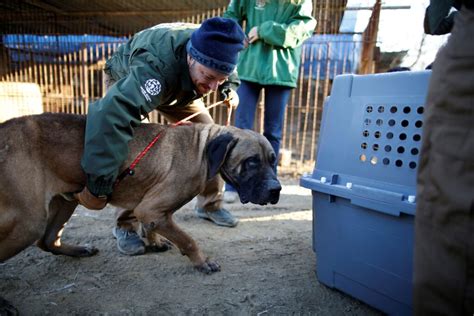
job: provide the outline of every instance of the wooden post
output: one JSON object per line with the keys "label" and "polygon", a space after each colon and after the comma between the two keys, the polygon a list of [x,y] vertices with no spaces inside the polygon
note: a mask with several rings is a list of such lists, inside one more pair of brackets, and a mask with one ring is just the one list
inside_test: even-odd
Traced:
{"label": "wooden post", "polygon": [[367,27],[363,34],[363,38],[361,58],[360,62],[359,71],[360,74],[368,74],[374,72],[374,51],[376,44],[379,24],[379,20],[381,7],[381,0],[377,0],[373,8],[371,17]]}

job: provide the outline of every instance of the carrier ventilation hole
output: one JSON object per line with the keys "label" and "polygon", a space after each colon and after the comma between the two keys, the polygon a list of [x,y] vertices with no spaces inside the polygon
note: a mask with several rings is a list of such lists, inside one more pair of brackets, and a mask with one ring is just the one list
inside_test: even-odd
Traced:
{"label": "carrier ventilation hole", "polygon": [[425,107],[421,106],[417,108],[417,113],[419,114],[423,114],[424,112],[424,108]]}
{"label": "carrier ventilation hole", "polygon": [[381,134],[381,132],[380,131],[376,131],[374,134],[375,139],[376,138],[380,138]]}
{"label": "carrier ventilation hole", "polygon": [[407,127],[409,125],[409,121],[407,120],[403,120],[401,123],[402,127]]}
{"label": "carrier ventilation hole", "polygon": [[420,128],[421,128],[423,124],[421,120],[419,120],[415,122],[415,127]]}
{"label": "carrier ventilation hole", "polygon": [[378,126],[382,126],[383,124],[383,120],[381,119],[377,119],[376,122],[377,127]]}
{"label": "carrier ventilation hole", "polygon": [[363,135],[364,137],[368,137],[370,133],[369,132],[368,130],[364,130],[363,133]]}
{"label": "carrier ventilation hole", "polygon": [[415,169],[417,165],[415,161],[414,163],[413,161],[409,163],[409,167],[412,169]]}
{"label": "carrier ventilation hole", "polygon": [[407,136],[405,133],[401,133],[399,136],[399,139],[402,140],[406,140]]}
{"label": "carrier ventilation hole", "polygon": [[392,132],[388,132],[386,136],[388,140],[389,139],[392,139],[393,137],[393,133]]}
{"label": "carrier ventilation hole", "polygon": [[383,113],[384,111],[384,106],[380,106],[379,105],[378,110],[379,113]]}
{"label": "carrier ventilation hole", "polygon": [[396,160],[395,163],[396,166],[399,167],[403,166],[403,161],[401,160]]}
{"label": "carrier ventilation hole", "polygon": [[360,155],[359,160],[360,158],[360,161],[364,162],[368,159],[367,158],[365,154],[361,154],[363,155]]}
{"label": "carrier ventilation hole", "polygon": [[367,147],[367,142],[366,144],[365,142],[361,144],[361,148],[364,149],[368,148]]}
{"label": "carrier ventilation hole", "polygon": [[367,126],[371,124],[371,120],[368,118],[367,117],[364,121],[364,124]]}
{"label": "carrier ventilation hole", "polygon": [[411,151],[412,156],[413,155],[417,155],[419,153],[419,149],[417,148],[412,148]]}
{"label": "carrier ventilation hole", "polygon": [[379,145],[377,144],[373,144],[372,148],[374,151],[378,151],[379,147]]}
{"label": "carrier ventilation hole", "polygon": [[397,152],[401,154],[405,152],[405,148],[403,146],[399,146],[397,149]]}
{"label": "carrier ventilation hole", "polygon": [[391,114],[392,113],[396,113],[397,111],[397,107],[396,106],[392,106],[390,109]]}
{"label": "carrier ventilation hole", "polygon": [[388,125],[390,126],[394,126],[396,123],[397,122],[393,119],[391,119],[388,121]]}
{"label": "carrier ventilation hole", "polygon": [[376,165],[378,161],[378,160],[376,156],[373,156],[370,161],[372,165]]}
{"label": "carrier ventilation hole", "polygon": [[373,111],[373,107],[371,106],[367,106],[366,111],[367,113],[371,113]]}
{"label": "carrier ventilation hole", "polygon": [[403,111],[406,115],[407,114],[411,112],[411,108],[409,106],[405,106],[407,107],[404,107]]}
{"label": "carrier ventilation hole", "polygon": [[416,141],[420,141],[421,139],[421,135],[417,134],[416,133],[413,137],[413,140]]}
{"label": "carrier ventilation hole", "polygon": [[392,148],[390,145],[386,145],[385,147],[385,151],[388,152],[389,152],[393,149]]}
{"label": "carrier ventilation hole", "polygon": [[383,164],[386,165],[388,165],[390,163],[390,159],[386,158],[383,159]]}

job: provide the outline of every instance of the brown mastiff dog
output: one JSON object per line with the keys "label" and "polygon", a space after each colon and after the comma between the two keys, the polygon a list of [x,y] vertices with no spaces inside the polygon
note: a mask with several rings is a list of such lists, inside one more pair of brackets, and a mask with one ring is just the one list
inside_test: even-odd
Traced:
{"label": "brown mastiff dog", "polygon": [[[271,146],[263,136],[251,131],[217,125],[196,124],[172,128],[156,124],[143,124],[136,128],[134,138],[130,143],[130,156],[123,166],[124,170],[161,130],[166,129],[158,141],[136,167],[134,176],[129,176],[117,185],[109,203],[115,206],[132,210],[142,225],[151,244],[161,245],[161,235],[176,245],[191,261],[198,270],[207,273],[219,271],[219,265],[204,256],[194,240],[177,226],[172,219],[173,213],[192,199],[203,190],[207,181],[219,174],[237,189],[242,203],[252,202],[258,204],[277,203],[281,187],[272,168],[276,158]],[[86,179],[80,165],[83,148],[85,116],[65,114],[43,114],[12,119],[0,125],[0,262],[13,256],[35,242],[41,248],[52,253],[78,257],[94,255],[99,250],[89,247],[61,244],[62,229],[75,210],[78,202],[65,200],[63,193],[80,191],[83,187]]]}
{"label": "brown mastiff dog", "polygon": [[[109,203],[115,206],[134,210],[134,214],[141,223],[151,243],[160,244],[162,236],[176,245],[200,271],[208,273],[220,270],[218,264],[206,258],[202,253],[193,239],[179,228],[172,219],[173,213],[192,199],[203,190],[207,181],[219,174],[237,189],[242,203],[251,202],[257,204],[277,203],[281,187],[272,168],[277,159],[269,142],[260,134],[247,130],[210,124],[195,124],[171,128],[156,124],[143,124],[136,128],[134,138],[130,143],[130,156],[123,166],[124,170],[161,130],[166,129],[159,140],[135,168],[135,175],[127,177],[115,187]],[[98,249],[64,244],[60,240],[62,229],[77,207],[77,202],[65,200],[63,193],[80,191],[84,185],[86,179],[80,165],[83,147],[85,116],[49,113],[12,119],[0,125],[0,262],[8,259],[35,242],[45,251],[72,256],[92,256]]]}

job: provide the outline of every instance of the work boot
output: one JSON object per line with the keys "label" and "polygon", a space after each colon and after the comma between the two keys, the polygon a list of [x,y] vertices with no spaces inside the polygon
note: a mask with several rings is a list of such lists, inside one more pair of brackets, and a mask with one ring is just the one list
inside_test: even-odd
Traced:
{"label": "work boot", "polygon": [[85,188],[80,192],[72,194],[76,200],[82,205],[87,208],[93,210],[100,210],[104,208],[107,204],[107,196],[100,196],[98,197],[94,195],[89,191],[87,187],[83,187]]}
{"label": "work boot", "polygon": [[196,208],[195,210],[198,217],[209,220],[215,223],[216,225],[228,227],[234,227],[239,223],[238,219],[233,216],[230,212],[223,208],[221,208],[215,211],[207,211],[202,208]]}
{"label": "work boot", "polygon": [[131,256],[137,255],[141,255],[145,253],[145,244],[138,234],[132,230],[126,230],[116,226],[113,230],[113,234],[117,241],[117,247],[120,253]]}

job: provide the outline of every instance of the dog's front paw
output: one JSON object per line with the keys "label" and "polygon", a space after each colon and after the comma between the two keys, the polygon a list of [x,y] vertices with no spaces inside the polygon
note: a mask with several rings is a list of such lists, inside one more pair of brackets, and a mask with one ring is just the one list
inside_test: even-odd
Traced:
{"label": "dog's front paw", "polygon": [[220,271],[221,269],[220,265],[216,262],[211,260],[208,258],[203,264],[197,265],[194,267],[199,271],[208,274],[209,274]]}

